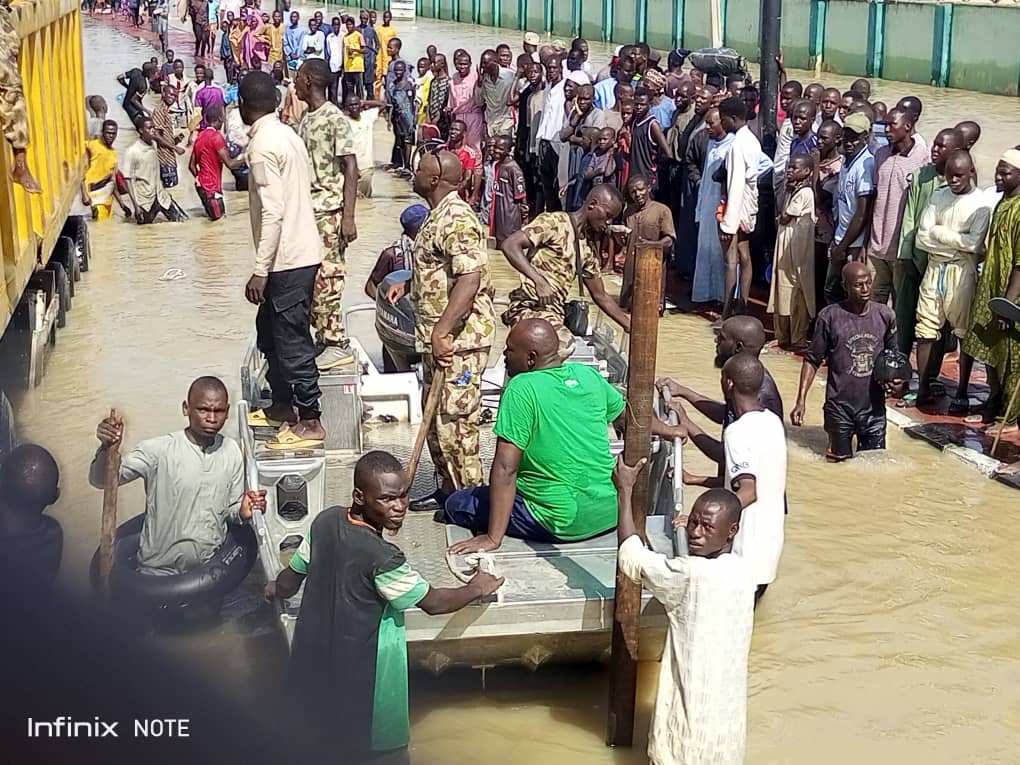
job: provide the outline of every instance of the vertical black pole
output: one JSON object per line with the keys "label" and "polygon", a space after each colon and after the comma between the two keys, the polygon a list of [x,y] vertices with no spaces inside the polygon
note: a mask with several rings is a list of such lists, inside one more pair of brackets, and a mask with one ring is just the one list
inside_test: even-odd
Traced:
{"label": "vertical black pole", "polygon": [[761,11],[761,98],[760,111],[762,122],[762,141],[764,150],[771,158],[775,153],[778,129],[777,116],[779,85],[779,72],[777,58],[780,46],[782,0],[762,0]]}

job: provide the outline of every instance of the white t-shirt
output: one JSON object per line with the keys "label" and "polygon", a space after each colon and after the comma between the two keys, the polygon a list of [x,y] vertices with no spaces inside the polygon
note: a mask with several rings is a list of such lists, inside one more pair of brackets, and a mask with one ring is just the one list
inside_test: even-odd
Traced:
{"label": "white t-shirt", "polygon": [[354,143],[355,152],[359,173],[374,169],[374,127],[379,115],[379,108],[371,108],[362,111],[359,119],[354,120],[343,113],[342,118],[349,124]]}
{"label": "white t-shirt", "polygon": [[757,501],[743,509],[739,530],[733,544],[733,552],[746,558],[750,565],[754,581],[758,585],[771,583],[775,578],[783,547],[787,457],[785,433],[782,421],[769,410],[747,412],[724,429],[724,445],[727,488],[733,488],[734,480],[742,475],[755,477]]}

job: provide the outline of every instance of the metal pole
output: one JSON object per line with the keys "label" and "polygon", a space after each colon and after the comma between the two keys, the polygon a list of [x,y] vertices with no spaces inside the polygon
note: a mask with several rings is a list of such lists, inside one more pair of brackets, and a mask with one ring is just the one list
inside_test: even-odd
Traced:
{"label": "metal pole", "polygon": [[710,28],[711,45],[716,48],[721,47],[723,42],[722,39],[722,13],[720,0],[709,0]]}
{"label": "metal pole", "polygon": [[763,149],[771,158],[775,154],[778,131],[777,115],[779,84],[779,70],[777,60],[780,46],[781,32],[782,0],[762,0],[761,13],[761,96],[760,111],[762,122],[762,137]]}
{"label": "metal pole", "polygon": [[[659,311],[663,273],[663,251],[657,247],[642,247],[637,250],[635,257],[633,303],[628,374],[624,461],[632,465],[650,454]],[[633,741],[641,596],[641,586],[621,574],[618,569],[616,579],[608,708],[607,743],[612,746],[630,746]],[[648,469],[646,465],[641,479],[635,484],[633,495],[634,521],[639,531],[643,533],[649,500]]]}

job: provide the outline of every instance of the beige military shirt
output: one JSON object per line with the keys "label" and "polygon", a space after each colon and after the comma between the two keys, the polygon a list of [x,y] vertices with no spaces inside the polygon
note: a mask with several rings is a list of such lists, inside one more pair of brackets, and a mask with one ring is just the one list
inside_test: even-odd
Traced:
{"label": "beige military shirt", "polygon": [[305,145],[310,159],[312,204],[316,214],[330,213],[342,209],[344,188],[343,157],[355,154],[354,136],[349,126],[349,120],[343,119],[339,109],[335,104],[327,102],[315,110],[305,112],[297,126],[297,131]]}
{"label": "beige military shirt", "polygon": [[485,234],[474,210],[455,193],[449,193],[431,212],[422,225],[415,240],[411,285],[411,298],[416,314],[416,337],[420,350],[430,349],[432,331],[446,308],[456,277],[480,271],[481,283],[470,313],[453,325],[454,349],[459,352],[487,348],[493,343],[495,320]]}
{"label": "beige military shirt", "polygon": [[[575,249],[575,240],[580,251],[581,277],[586,280],[600,275],[599,261],[586,239],[578,239],[568,212],[548,212],[539,215],[522,229],[535,248],[531,261],[533,267],[544,276],[555,292],[554,301],[541,306],[562,317],[564,311],[563,305],[577,284],[577,253]],[[521,286],[510,293],[511,308],[539,308],[538,297],[532,281],[521,275]]]}

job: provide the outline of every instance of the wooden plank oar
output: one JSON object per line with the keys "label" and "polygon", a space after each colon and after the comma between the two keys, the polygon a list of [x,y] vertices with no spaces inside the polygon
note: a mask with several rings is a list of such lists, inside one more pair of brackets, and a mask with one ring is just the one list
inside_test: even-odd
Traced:
{"label": "wooden plank oar", "polygon": [[422,419],[407,469],[408,485],[413,483],[422,452],[429,432],[433,426],[444,382],[445,369],[435,369],[425,403]]}
{"label": "wooden plank oar", "polygon": [[[119,443],[107,450],[106,468],[104,478],[104,487],[98,561],[98,571],[101,590],[104,594],[108,592],[110,574],[112,569],[117,522],[117,506],[121,458]],[[117,414],[115,409],[111,409],[110,418],[116,420]]]}

